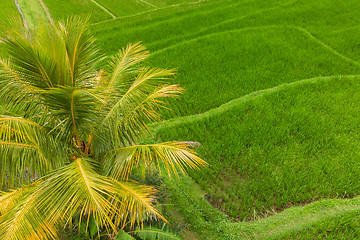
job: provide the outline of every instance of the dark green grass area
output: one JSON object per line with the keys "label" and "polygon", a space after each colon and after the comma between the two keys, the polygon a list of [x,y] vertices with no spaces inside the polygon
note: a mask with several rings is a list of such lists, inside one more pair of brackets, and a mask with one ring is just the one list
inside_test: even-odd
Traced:
{"label": "dark green grass area", "polygon": [[110,15],[89,0],[43,0],[47,6],[53,18],[57,20],[63,20],[70,16],[74,15],[91,16],[91,21],[96,22],[104,20],[111,19],[111,15]]}
{"label": "dark green grass area", "polygon": [[211,117],[199,120],[194,119],[171,127],[160,128],[158,135],[164,141],[175,139],[180,140],[189,140],[201,142],[202,146],[198,151],[203,158],[210,163],[210,167],[202,171],[194,171],[191,175],[206,192],[209,201],[234,219],[249,220],[273,211],[279,211],[290,206],[302,204],[324,198],[335,198],[352,197],[359,194],[360,184],[358,177],[360,173],[359,153],[360,114],[359,99],[360,78],[349,78],[343,77],[312,84],[303,84],[266,95],[255,98],[242,104],[236,104],[229,110]]}

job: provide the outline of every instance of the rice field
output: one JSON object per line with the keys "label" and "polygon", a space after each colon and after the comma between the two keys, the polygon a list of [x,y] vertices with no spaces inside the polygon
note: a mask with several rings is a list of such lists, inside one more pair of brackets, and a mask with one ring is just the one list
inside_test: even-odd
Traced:
{"label": "rice field", "polygon": [[197,118],[185,118],[181,121],[171,123],[166,127],[158,128],[158,137],[165,141],[173,139],[184,140],[190,139],[203,143],[198,152],[212,165],[207,170],[193,172],[191,176],[207,192],[204,198],[236,220],[250,220],[269,211],[280,211],[285,208],[326,198],[334,198],[353,197],[359,194],[360,185],[357,180],[360,173],[358,161],[360,154],[356,149],[360,147],[360,143],[356,140],[360,132],[360,108],[356,104],[360,97],[357,90],[360,85],[360,76],[343,77],[315,78],[273,88],[235,101],[225,110],[217,109],[203,118],[201,113]]}
{"label": "rice field", "polygon": [[[157,140],[188,140],[200,142],[199,155],[211,164],[207,169],[190,173],[191,178],[175,185],[168,183],[169,204],[175,204],[175,217],[169,213],[168,218],[176,220],[178,215],[186,229],[181,231],[185,239],[322,239],[359,238],[359,216],[358,203],[340,211],[334,210],[332,205],[328,208],[330,216],[324,210],[323,217],[302,220],[300,229],[293,225],[283,232],[277,220],[304,205],[324,199],[336,199],[353,198],[360,195],[359,175],[360,95],[358,90],[360,86],[360,17],[358,13],[360,5],[359,1],[322,0],[318,1],[304,0],[206,0],[202,1],[168,0],[133,0],[121,1],[99,0],[74,0],[70,1],[44,0],[53,19],[64,19],[72,14],[91,15],[92,27],[101,47],[108,53],[114,53],[128,43],[141,41],[153,52],[148,62],[153,66],[178,69],[174,81],[185,88],[186,92],[180,100],[171,101],[172,111],[164,111],[164,123],[153,127]],[[274,236],[266,235],[266,221],[275,221]],[[14,9],[13,1],[1,0],[1,9]],[[199,186],[198,193],[194,194],[188,186]],[[326,206],[331,200],[319,201]]]}

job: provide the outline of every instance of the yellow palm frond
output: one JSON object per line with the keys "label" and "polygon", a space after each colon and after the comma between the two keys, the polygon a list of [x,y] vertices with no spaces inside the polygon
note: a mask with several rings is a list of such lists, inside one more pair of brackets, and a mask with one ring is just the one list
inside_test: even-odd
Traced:
{"label": "yellow palm frond", "polygon": [[181,142],[176,141],[172,142],[144,145],[136,145],[115,149],[107,160],[106,165],[107,174],[111,177],[117,179],[128,179],[128,178],[134,167],[144,163],[148,167],[156,167],[161,173],[164,169],[169,176],[173,174],[178,175],[179,172],[184,174],[187,169],[197,169],[202,166],[207,166],[206,162],[197,156],[195,152],[187,142]]}

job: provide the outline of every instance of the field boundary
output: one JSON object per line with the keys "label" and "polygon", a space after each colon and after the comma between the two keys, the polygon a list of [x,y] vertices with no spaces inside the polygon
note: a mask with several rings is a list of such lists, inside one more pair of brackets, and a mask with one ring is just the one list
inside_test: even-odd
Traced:
{"label": "field boundary", "polygon": [[156,8],[158,7],[148,2],[143,0],[139,0],[139,1],[148,5],[152,7]]}
{"label": "field boundary", "polygon": [[[264,8],[260,10],[248,14],[242,15],[242,16],[229,19],[217,23],[208,27],[203,28],[195,33],[196,34],[189,34],[182,36],[184,37],[188,37],[200,35],[198,36],[205,36],[200,34],[210,31],[214,28],[218,27],[229,22],[235,21],[247,18],[251,16],[252,16],[277,9],[291,4],[296,2],[298,0],[292,0],[292,1],[280,4],[276,6],[273,6],[268,8]],[[156,44],[160,42],[172,40],[176,39],[176,36],[175,38],[171,38],[154,42],[150,43],[152,44]],[[233,30],[235,29],[230,29]],[[216,32],[211,32],[214,33]]]}
{"label": "field boundary", "polygon": [[341,53],[337,51],[327,44],[314,36],[314,35],[304,28],[298,26],[286,25],[270,25],[266,26],[263,26],[253,27],[238,29],[233,29],[220,32],[216,32],[204,35],[178,42],[178,43],[171,45],[168,46],[159,50],[152,52],[151,56],[156,55],[163,52],[176,47],[182,45],[197,41],[201,39],[210,38],[208,37],[219,35],[230,33],[235,33],[245,31],[258,30],[270,28],[286,28],[293,29],[297,30],[307,36],[315,42],[334,54],[346,61],[360,67],[360,63],[352,58],[348,57]]}
{"label": "field boundary", "polygon": [[205,119],[222,114],[230,110],[236,106],[242,104],[258,97],[265,96],[278,91],[284,90],[290,87],[295,87],[300,85],[307,84],[317,83],[321,81],[327,81],[336,78],[360,78],[360,75],[334,75],[330,76],[322,76],[304,79],[294,82],[288,83],[284,83],[274,87],[261,90],[250,93],[239,98],[234,99],[217,107],[202,113],[170,119],[150,126],[155,133],[162,129],[176,126],[182,124],[188,123]]}
{"label": "field boundary", "polygon": [[96,22],[91,24],[92,25],[96,25],[104,23],[118,20],[128,18],[134,17],[149,13],[162,10],[169,8],[182,6],[198,4],[198,3],[209,2],[214,2],[214,0],[200,0],[200,1],[188,3],[181,3],[167,6],[163,7],[161,7],[151,10],[138,13],[130,15],[125,16],[117,17],[113,19],[105,20]]}
{"label": "field boundary", "polygon": [[90,1],[96,5],[111,16],[114,20],[115,19],[118,17],[116,15],[112,13],[112,12],[102,5],[96,1],[94,0],[88,0]]}

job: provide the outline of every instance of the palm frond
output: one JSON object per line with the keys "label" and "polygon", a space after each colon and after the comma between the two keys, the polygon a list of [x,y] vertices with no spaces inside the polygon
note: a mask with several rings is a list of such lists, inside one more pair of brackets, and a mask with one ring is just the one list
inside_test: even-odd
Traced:
{"label": "palm frond", "polygon": [[56,131],[61,139],[65,139],[69,142],[74,136],[76,139],[77,145],[80,145],[80,137],[86,137],[93,127],[97,123],[97,119],[95,109],[98,102],[102,100],[97,98],[96,93],[92,93],[91,90],[71,87],[57,87],[49,90],[42,91],[41,96],[46,104],[47,107],[52,115],[57,118],[61,123],[56,127],[60,130]]}
{"label": "palm frond", "polygon": [[131,229],[135,225],[140,226],[144,220],[149,219],[161,219],[165,220],[161,215],[157,209],[153,205],[154,200],[155,202],[154,195],[156,192],[154,188],[148,186],[142,185],[136,182],[132,182],[118,181],[112,178],[113,185],[117,190],[115,197],[112,202],[117,209],[119,209],[119,214],[112,214],[116,225],[120,225],[121,229],[125,227],[128,224]]}
{"label": "palm frond", "polygon": [[66,221],[71,221],[71,216],[79,209],[81,209],[79,222],[89,222],[90,212],[94,217],[97,223],[102,224],[111,229],[117,231],[109,216],[118,211],[107,199],[115,194],[116,190],[111,183],[104,177],[98,174],[97,174],[89,160],[78,158],[72,163],[64,167],[57,170],[38,187],[39,191],[37,203],[38,208],[43,212],[46,212],[49,219],[62,219]]}
{"label": "palm frond", "polygon": [[201,166],[205,166],[208,164],[197,156],[188,143],[184,142],[165,142],[165,143],[142,145],[137,145],[120,148],[113,150],[111,156],[106,160],[105,167],[106,173],[111,177],[117,179],[128,179],[134,167],[138,166],[140,164],[144,164],[150,168],[157,168],[160,172],[165,170],[170,177],[173,174],[178,175],[179,171],[184,174],[187,169],[197,169]]}
{"label": "palm frond", "polygon": [[135,238],[124,231],[121,231],[117,234],[116,239],[117,240],[135,240]]}
{"label": "palm frond", "polygon": [[18,117],[6,116],[0,116],[0,186],[14,187],[19,185],[23,182],[29,182],[44,175],[48,172],[64,164],[65,158],[65,151],[58,145],[56,140],[49,134],[47,129],[30,120]]}
{"label": "palm frond", "polygon": [[122,146],[127,145],[130,143],[136,143],[143,135],[151,134],[147,125],[154,121],[160,121],[161,117],[159,111],[160,108],[166,108],[166,103],[162,100],[167,97],[176,97],[184,90],[177,85],[170,85],[168,86],[163,86],[156,88],[151,94],[145,94],[137,99],[137,102],[134,102],[126,107],[117,110],[120,116],[118,116],[111,121],[108,121],[105,129],[110,129],[111,132],[101,131],[105,128],[103,127],[96,129],[95,136],[97,137],[93,141],[97,141],[96,145],[100,145],[105,142],[110,148],[105,149],[101,148],[95,149],[95,154],[100,155],[101,151],[110,150],[112,146]]}
{"label": "palm frond", "polygon": [[111,58],[108,63],[109,67],[110,68],[106,69],[108,73],[106,85],[106,95],[105,99],[110,99],[112,94],[116,91],[121,90],[123,95],[127,88],[131,85],[134,74],[139,72],[139,66],[138,64],[145,60],[149,55],[149,53],[144,46],[142,46],[140,42],[134,44],[130,44],[125,48],[121,49],[118,54]]}
{"label": "palm frond", "polygon": [[0,59],[0,96],[3,100],[2,103],[6,108],[7,112],[10,112],[16,116],[19,116],[27,118],[37,119],[37,122],[47,123],[51,123],[56,121],[51,115],[47,114],[48,112],[46,108],[43,103],[40,99],[38,91],[39,89],[28,79],[24,78],[21,73],[16,68],[14,63],[10,60]]}
{"label": "palm frond", "polygon": [[145,67],[147,68],[143,68],[129,88],[127,89],[126,93],[122,95],[117,98],[114,98],[114,102],[109,108],[104,118],[104,122],[109,119],[113,117],[119,116],[119,111],[127,108],[131,108],[132,105],[141,102],[141,100],[145,99],[147,94],[151,93],[160,85],[165,84],[170,76],[174,75],[174,70],[156,69],[157,68],[152,69]]}
{"label": "palm frond", "polygon": [[75,17],[71,17],[64,23],[60,23],[59,27],[64,43],[65,43],[67,67],[69,72],[69,77],[68,81],[63,84],[65,85],[80,88],[87,88],[89,84],[89,79],[93,77],[93,74],[97,65],[103,58],[100,54],[99,48],[97,47],[95,39],[89,30],[88,17],[84,22],[84,18]]}
{"label": "palm frond", "polygon": [[0,192],[0,216],[11,210],[16,204],[26,197],[29,196],[36,185],[39,184],[39,181],[36,182],[25,186],[21,188],[15,189],[8,192]]}
{"label": "palm frond", "polygon": [[146,227],[148,228],[141,229],[137,229],[134,233],[143,240],[182,240],[177,235],[163,228],[164,229],[160,229],[155,227]]}
{"label": "palm frond", "polygon": [[47,222],[45,214],[39,212],[35,202],[37,198],[36,187],[31,186],[25,187],[18,191],[8,193],[2,197],[2,201],[0,204],[11,204],[11,208],[7,209],[7,211],[0,215],[0,238],[6,240],[35,239],[56,239],[56,228],[54,222]]}
{"label": "palm frond", "polygon": [[56,235],[56,225],[60,222],[69,222],[76,211],[80,209],[80,216],[79,223],[84,222],[88,225],[90,214],[95,218],[96,222],[116,232],[116,229],[109,215],[119,212],[108,199],[116,194],[116,190],[111,182],[96,173],[90,163],[84,159],[77,159],[68,165],[54,171],[32,190],[32,193],[24,198],[17,204],[4,214],[0,216],[0,239],[41,239],[54,238]]}

